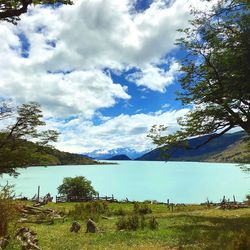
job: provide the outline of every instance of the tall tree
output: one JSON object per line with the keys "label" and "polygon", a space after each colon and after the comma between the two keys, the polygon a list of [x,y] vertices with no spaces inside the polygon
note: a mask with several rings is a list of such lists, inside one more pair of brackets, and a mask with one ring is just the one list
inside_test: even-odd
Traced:
{"label": "tall tree", "polygon": [[28,7],[33,4],[34,5],[40,4],[44,5],[61,4],[72,4],[72,0],[0,0],[0,20],[2,20],[10,22],[17,25],[17,21],[19,21],[22,14],[27,12],[28,11]]}
{"label": "tall tree", "polygon": [[22,105],[17,108],[16,122],[0,132],[0,173],[2,172],[15,173],[15,167],[23,167],[34,164],[38,161],[41,161],[44,156],[42,151],[44,146],[51,142],[55,142],[58,136],[58,132],[54,130],[42,130],[42,128],[45,124],[40,106],[37,103],[32,102]]}
{"label": "tall tree", "polygon": [[181,62],[181,70],[182,75],[180,81],[182,89],[178,94],[178,99],[185,105],[189,105],[193,109],[186,115],[178,120],[180,128],[176,133],[169,135],[163,136],[161,132],[167,129],[163,126],[155,126],[151,129],[150,136],[158,146],[169,145],[177,145],[190,137],[199,135],[212,134],[204,144],[213,139],[222,135],[231,129],[237,127],[241,127],[250,137],[250,13],[250,2],[246,0],[219,0],[210,11],[203,12],[192,9],[192,13],[194,17],[190,22],[190,28],[179,30],[185,35],[177,40],[177,44],[185,51],[185,55]]}

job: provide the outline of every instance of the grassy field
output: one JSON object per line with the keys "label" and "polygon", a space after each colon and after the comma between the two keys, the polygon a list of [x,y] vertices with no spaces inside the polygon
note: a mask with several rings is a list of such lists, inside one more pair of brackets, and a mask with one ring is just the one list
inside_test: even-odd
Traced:
{"label": "grassy field", "polygon": [[[148,208],[153,212],[144,215],[146,225],[144,229],[139,228],[135,231],[128,231],[126,230],[118,231],[116,224],[118,220],[134,214],[134,204],[130,203],[126,204],[118,203],[108,203],[107,209],[105,213],[94,218],[100,232],[94,234],[86,233],[86,220],[88,215],[84,215],[83,218],[77,220],[82,226],[81,230],[77,233],[71,233],[69,229],[75,216],[74,211],[75,203],[64,203],[59,204],[51,203],[44,208],[50,208],[64,214],[66,219],[55,221],[53,225],[29,223],[24,224],[22,223],[13,222],[10,229],[12,235],[10,243],[7,248],[9,250],[21,249],[19,243],[13,236],[15,231],[22,226],[28,227],[36,232],[41,249],[46,250],[90,250],[95,249],[106,250],[135,249],[133,250],[148,249],[209,249],[213,250],[220,249],[250,249],[250,208],[239,209],[235,210],[223,210],[195,205],[176,207],[172,211],[165,205],[147,204]],[[152,230],[147,226],[151,217],[155,217],[159,225],[157,230]],[[116,215],[122,213],[126,215]]]}

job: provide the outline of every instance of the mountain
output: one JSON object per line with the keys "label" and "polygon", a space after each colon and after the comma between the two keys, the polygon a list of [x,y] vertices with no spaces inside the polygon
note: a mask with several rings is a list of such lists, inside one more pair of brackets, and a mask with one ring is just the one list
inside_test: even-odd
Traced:
{"label": "mountain", "polygon": [[116,148],[118,149],[109,150],[109,151],[104,153],[99,150],[94,151],[90,153],[88,153],[89,156],[95,159],[101,160],[105,160],[113,157],[117,155],[125,155],[129,157],[131,159],[135,159],[139,157],[143,154],[147,152],[148,151],[138,152],[135,150],[128,148]]}
{"label": "mountain", "polygon": [[79,154],[75,154],[66,152],[63,152],[53,148],[47,148],[46,153],[50,155],[55,157],[58,161],[60,163],[56,165],[86,165],[97,164],[100,163],[96,161],[87,156]]}
{"label": "mountain", "polygon": [[242,140],[240,141],[238,141],[231,145],[226,148],[227,149],[223,151],[214,155],[210,156],[207,160],[213,162],[222,162],[241,163],[250,163],[250,151],[246,141]]}
{"label": "mountain", "polygon": [[127,155],[123,154],[119,155],[116,155],[112,157],[107,159],[108,160],[131,160]]}
{"label": "mountain", "polygon": [[[136,159],[136,160],[147,161],[167,160],[176,161],[212,161],[217,159],[217,161],[228,162],[225,157],[221,156],[221,159],[218,155],[223,153],[225,151],[230,147],[235,147],[242,144],[242,140],[246,137],[246,133],[242,131],[238,132],[225,134],[211,141],[205,145],[199,148],[195,149],[188,149],[173,147],[172,149],[166,150],[159,149],[155,149],[147,153]],[[194,148],[207,140],[209,136],[202,136],[194,138],[188,140],[188,143],[191,148]],[[216,155],[218,156],[213,159]],[[227,158],[230,160],[230,157]]]}

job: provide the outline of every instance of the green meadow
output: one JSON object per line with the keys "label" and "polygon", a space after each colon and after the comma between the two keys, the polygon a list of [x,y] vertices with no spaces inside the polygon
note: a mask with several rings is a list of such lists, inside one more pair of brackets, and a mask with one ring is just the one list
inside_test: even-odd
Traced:
{"label": "green meadow", "polygon": [[[54,210],[62,215],[63,219],[53,220],[53,223],[43,223],[39,224],[35,223],[19,223],[20,214],[12,223],[9,228],[11,239],[7,249],[10,250],[16,250],[21,249],[20,243],[13,237],[17,229],[24,226],[29,228],[37,233],[38,243],[39,247],[44,250],[73,250],[112,249],[116,250],[121,249],[183,249],[249,249],[250,243],[250,208],[237,209],[233,210],[222,210],[215,207],[209,207],[201,205],[190,205],[173,207],[173,211],[165,204],[136,203],[138,207],[147,208],[147,212],[142,215],[143,211],[135,212],[135,205],[132,203],[105,203],[105,209],[101,211],[93,210],[91,214],[85,211],[86,203],[50,203],[40,209],[48,208]],[[118,222],[134,215],[139,219],[139,227],[133,230],[124,229],[120,230],[116,227]],[[86,233],[86,221],[88,217],[93,217],[99,230],[95,233]],[[69,230],[74,219],[81,223],[81,230],[77,233],[73,233]],[[157,222],[157,228],[153,229],[148,225],[153,217]],[[140,218],[143,217],[143,227],[141,226]]]}

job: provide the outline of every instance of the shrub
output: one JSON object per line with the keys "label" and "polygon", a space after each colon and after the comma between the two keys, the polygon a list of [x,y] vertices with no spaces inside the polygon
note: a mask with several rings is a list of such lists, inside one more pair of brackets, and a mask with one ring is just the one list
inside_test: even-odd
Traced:
{"label": "shrub", "polygon": [[79,176],[72,178],[70,177],[64,178],[63,183],[58,188],[59,195],[60,194],[70,196],[90,197],[92,197],[98,193],[94,190],[94,189],[91,184],[91,181],[87,180],[85,177],[81,176]]}
{"label": "shrub", "polygon": [[121,208],[117,209],[119,210],[114,210],[113,213],[114,215],[121,216],[125,216],[126,214],[125,210],[124,210]]}
{"label": "shrub", "polygon": [[11,200],[12,190],[13,186],[8,185],[8,182],[6,185],[2,187],[0,185],[0,237],[3,236],[7,235],[8,229],[8,225],[11,220],[15,217],[15,208],[12,199]]}
{"label": "shrub", "polygon": [[117,223],[116,222],[117,230],[126,230],[127,228],[127,219],[123,217],[120,217]]}
{"label": "shrub", "polygon": [[146,204],[139,205],[139,203],[135,203],[134,206],[134,213],[142,215],[148,214],[152,213],[152,211],[150,207]]}
{"label": "shrub", "polygon": [[123,217],[119,218],[118,222],[116,223],[117,229],[118,230],[124,230],[135,231],[139,228],[140,224],[140,221],[138,215],[134,215],[127,217]]}
{"label": "shrub", "polygon": [[250,203],[250,194],[246,195],[247,201],[249,205]]}
{"label": "shrub", "polygon": [[151,217],[149,221],[149,227],[151,230],[155,230],[158,229],[159,224],[158,223],[155,217]]}
{"label": "shrub", "polygon": [[131,215],[133,216],[129,216],[127,222],[127,229],[131,231],[136,231],[139,227],[139,217],[136,215]]}
{"label": "shrub", "polygon": [[109,213],[108,203],[103,201],[95,201],[93,202],[76,204],[73,209],[70,213],[74,220],[83,219],[88,219],[90,218],[95,221],[98,221],[100,215]]}
{"label": "shrub", "polygon": [[141,229],[144,229],[146,225],[145,217],[142,215],[140,219],[140,225]]}

